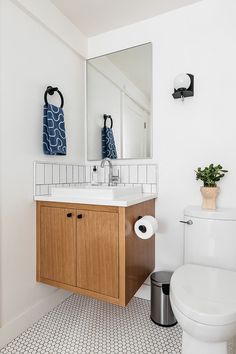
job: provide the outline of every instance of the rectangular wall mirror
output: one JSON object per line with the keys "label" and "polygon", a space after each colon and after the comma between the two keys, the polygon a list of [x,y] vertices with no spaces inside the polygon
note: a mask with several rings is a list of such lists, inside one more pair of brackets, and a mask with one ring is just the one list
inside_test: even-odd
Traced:
{"label": "rectangular wall mirror", "polygon": [[152,45],[149,43],[87,60],[87,156],[88,160],[100,160],[105,157],[109,157],[113,159],[144,159],[152,157],[152,111],[151,107],[152,93]]}

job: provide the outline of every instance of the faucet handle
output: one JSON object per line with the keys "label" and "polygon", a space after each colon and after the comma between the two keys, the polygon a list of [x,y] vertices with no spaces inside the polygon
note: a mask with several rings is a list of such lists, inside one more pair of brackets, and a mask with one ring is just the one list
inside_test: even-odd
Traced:
{"label": "faucet handle", "polygon": [[116,172],[117,170],[117,174],[116,175],[112,173],[112,182],[115,186],[116,185],[119,183],[119,171],[117,168]]}

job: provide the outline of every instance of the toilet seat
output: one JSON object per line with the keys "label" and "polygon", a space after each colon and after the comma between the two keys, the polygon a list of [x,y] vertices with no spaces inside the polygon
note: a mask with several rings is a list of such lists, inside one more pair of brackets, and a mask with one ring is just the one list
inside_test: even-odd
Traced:
{"label": "toilet seat", "polygon": [[208,325],[225,325],[236,322],[236,272],[210,267],[191,264],[185,264],[175,271],[171,279],[171,299],[175,306],[187,317],[197,322]]}

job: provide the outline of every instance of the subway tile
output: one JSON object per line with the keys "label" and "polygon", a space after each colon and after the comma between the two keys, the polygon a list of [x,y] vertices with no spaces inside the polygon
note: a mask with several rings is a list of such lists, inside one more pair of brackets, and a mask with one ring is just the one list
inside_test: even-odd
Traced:
{"label": "subway tile", "polygon": [[74,183],[78,183],[79,181],[79,167],[77,166],[73,166],[73,181]]}
{"label": "subway tile", "polygon": [[37,185],[35,187],[35,195],[38,196],[40,195],[40,187],[41,186]]}
{"label": "subway tile", "polygon": [[40,163],[37,163],[36,166],[36,184],[42,184],[46,183],[44,182],[45,174],[44,175],[45,171],[45,165]]}
{"label": "subway tile", "polygon": [[66,183],[66,165],[60,165],[60,183]]}
{"label": "subway tile", "polygon": [[104,168],[104,181],[107,185],[109,181],[109,168],[107,164]]}
{"label": "subway tile", "polygon": [[152,184],[151,192],[153,193],[157,193],[157,185],[156,184]]}
{"label": "subway tile", "polygon": [[156,183],[157,176],[156,175],[156,165],[148,165],[147,168],[147,183]]}
{"label": "subway tile", "polygon": [[51,184],[53,180],[52,177],[52,173],[53,173],[52,169],[52,165],[50,164],[45,164],[45,179],[44,183],[47,184]]}
{"label": "subway tile", "polygon": [[138,183],[146,183],[146,165],[138,165]]}
{"label": "subway tile", "polygon": [[84,166],[79,166],[79,182],[83,183],[85,180],[85,175]]}
{"label": "subway tile", "polygon": [[129,167],[127,165],[123,166],[125,165],[121,166],[121,179],[120,177],[121,183],[129,183]]}
{"label": "subway tile", "polygon": [[56,184],[60,183],[60,174],[59,170],[60,166],[57,164],[53,164],[53,183]]}
{"label": "subway tile", "polygon": [[67,171],[67,177],[66,182],[68,183],[72,183],[73,179],[73,169],[71,165],[67,165],[66,167]]}
{"label": "subway tile", "polygon": [[105,182],[104,169],[105,168],[98,167],[98,182],[100,183],[104,183]]}
{"label": "subway tile", "polygon": [[45,184],[46,185],[41,185],[40,188],[40,195],[48,195],[49,193],[49,186]]}
{"label": "subway tile", "polygon": [[151,184],[143,184],[143,188],[142,189],[143,193],[151,193]]}
{"label": "subway tile", "polygon": [[91,167],[90,166],[86,166],[85,171],[85,180],[87,183],[91,182]]}
{"label": "subway tile", "polygon": [[48,194],[51,195],[52,188],[55,188],[56,186],[57,185],[52,184],[48,186]]}
{"label": "subway tile", "polygon": [[137,183],[138,181],[137,169],[137,165],[131,165],[130,168],[130,182],[133,183]]}
{"label": "subway tile", "polygon": [[113,176],[118,177],[118,179],[117,183],[119,183],[121,178],[120,166],[116,166],[118,165],[114,166],[113,167]]}

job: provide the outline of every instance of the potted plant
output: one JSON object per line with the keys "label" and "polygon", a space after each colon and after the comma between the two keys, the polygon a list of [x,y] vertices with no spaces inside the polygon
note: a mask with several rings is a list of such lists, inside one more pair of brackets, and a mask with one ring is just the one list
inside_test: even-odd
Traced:
{"label": "potted plant", "polygon": [[220,179],[224,177],[225,173],[229,172],[228,171],[223,169],[224,168],[220,165],[215,165],[211,164],[203,169],[199,167],[196,171],[195,169],[196,175],[196,180],[200,180],[203,181],[203,186],[200,188],[203,199],[202,206],[203,209],[216,209],[216,199],[219,192],[220,188],[218,187],[216,182],[220,181]]}

